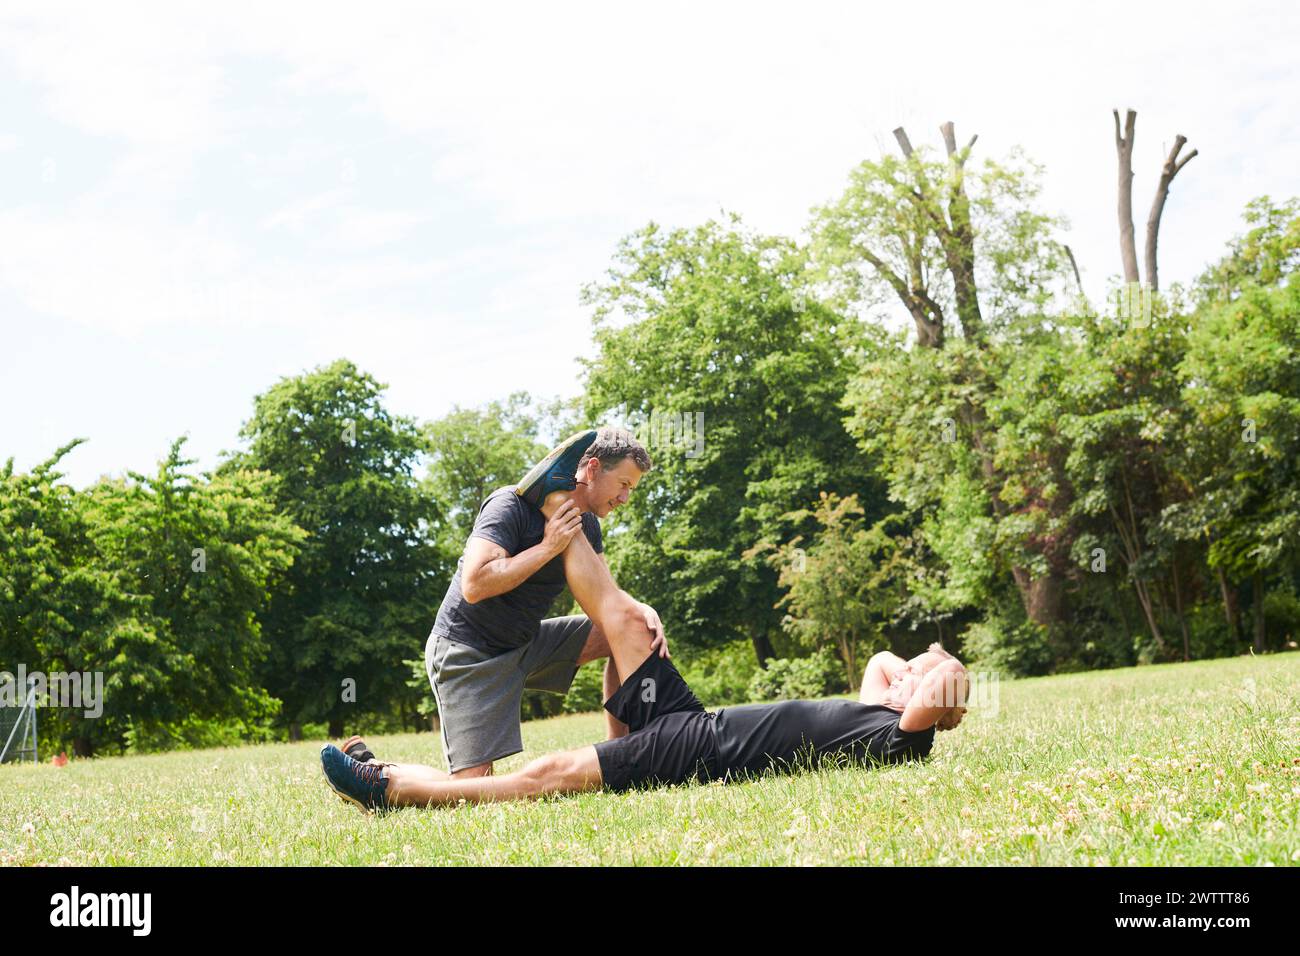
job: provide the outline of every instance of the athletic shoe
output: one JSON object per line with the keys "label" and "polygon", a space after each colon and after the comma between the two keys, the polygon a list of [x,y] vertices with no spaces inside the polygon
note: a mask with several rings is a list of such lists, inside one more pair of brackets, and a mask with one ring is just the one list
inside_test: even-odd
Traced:
{"label": "athletic shoe", "polygon": [[341,748],[342,752],[363,764],[377,759],[359,735],[352,735]]}
{"label": "athletic shoe", "polygon": [[376,764],[361,763],[345,754],[333,745],[328,744],[321,749],[322,766],[329,786],[342,798],[367,811],[389,809],[386,794],[387,777],[382,767]]}
{"label": "athletic shoe", "polygon": [[516,494],[540,510],[548,495],[557,491],[572,491],[577,487],[575,476],[579,460],[598,435],[596,430],[585,430],[570,437],[554,449],[531,469],[517,485]]}

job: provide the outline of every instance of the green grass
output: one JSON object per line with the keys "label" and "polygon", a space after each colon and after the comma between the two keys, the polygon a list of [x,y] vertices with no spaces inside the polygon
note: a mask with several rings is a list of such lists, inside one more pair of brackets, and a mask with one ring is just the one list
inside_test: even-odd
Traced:
{"label": "green grass", "polygon": [[[599,793],[524,803],[403,811],[381,817],[362,814],[326,789],[314,742],[77,761],[65,766],[0,766],[0,864],[212,865],[341,864],[850,864],[1293,865],[1300,860],[1300,706],[1300,653],[1080,674],[1001,683],[998,715],[981,719],[973,710],[958,730],[938,734],[929,762],[874,769],[837,769],[726,785],[688,786],[621,795]],[[603,730],[599,714],[526,723],[523,731],[528,752],[503,762],[512,770],[540,752],[592,742]],[[384,759],[441,764],[437,734],[382,736],[368,741]]]}

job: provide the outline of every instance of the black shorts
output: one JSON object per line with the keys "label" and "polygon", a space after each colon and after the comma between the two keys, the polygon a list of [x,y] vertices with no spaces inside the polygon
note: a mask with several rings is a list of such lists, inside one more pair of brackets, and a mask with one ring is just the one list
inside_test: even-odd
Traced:
{"label": "black shorts", "polygon": [[717,753],[713,727],[714,714],[706,711],[671,662],[652,653],[605,703],[605,708],[628,727],[630,732],[623,737],[595,743],[604,786],[610,790],[621,791],[640,786],[672,785],[690,781],[705,782],[717,776]]}

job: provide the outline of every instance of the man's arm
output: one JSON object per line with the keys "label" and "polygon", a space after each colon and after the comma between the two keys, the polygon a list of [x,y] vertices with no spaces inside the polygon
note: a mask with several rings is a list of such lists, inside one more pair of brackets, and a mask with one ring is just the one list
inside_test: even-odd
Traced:
{"label": "man's arm", "polygon": [[508,592],[521,584],[563,551],[582,527],[581,513],[567,501],[547,522],[542,542],[511,557],[501,545],[485,538],[471,537],[466,547],[461,573],[461,589],[466,602],[473,603]]}
{"label": "man's arm", "polygon": [[968,678],[964,667],[955,660],[948,660],[930,670],[920,682],[907,704],[899,721],[899,729],[908,732],[918,732],[940,723],[940,729],[950,729],[956,726],[965,710],[964,706],[968,690]]}

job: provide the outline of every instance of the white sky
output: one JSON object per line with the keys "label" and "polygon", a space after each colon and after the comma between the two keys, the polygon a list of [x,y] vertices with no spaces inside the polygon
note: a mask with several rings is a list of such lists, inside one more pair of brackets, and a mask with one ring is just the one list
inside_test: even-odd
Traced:
{"label": "white sky", "polygon": [[1256,195],[1295,196],[1300,144],[1300,8],[1287,4],[999,3],[855,4],[532,4],[528,5],[221,4],[32,4],[0,15],[0,381],[0,455],[27,469],[74,435],[91,439],[63,462],[75,484],[129,468],[148,471],[180,433],[204,468],[232,446],[256,395],[279,378],[345,356],[389,385],[389,407],[423,419],[526,389],[540,397],[577,392],[575,356],[591,353],[589,312],[578,305],[579,286],[604,274],[618,239],[652,219],[668,226],[697,224],[727,208],[759,230],[799,235],[813,206],[837,196],[856,162],[895,149],[890,130],[904,124],[914,142],[941,148],[938,125],[953,119],[961,142],[979,133],[975,156],[1002,158],[1015,143],[1047,167],[1044,207],[1072,220],[1068,236],[1095,302],[1118,267],[1112,108],[1138,110],[1134,215],[1141,233],[1164,153],[1178,132],[1201,152],[1176,179],[1161,229],[1161,284],[1190,279],[1239,231],[1243,205]]}

